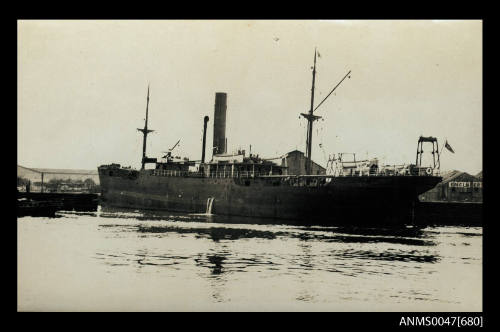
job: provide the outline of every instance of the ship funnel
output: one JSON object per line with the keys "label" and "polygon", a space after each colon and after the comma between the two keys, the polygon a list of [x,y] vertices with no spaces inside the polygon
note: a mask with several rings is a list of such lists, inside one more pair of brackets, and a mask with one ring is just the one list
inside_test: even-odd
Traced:
{"label": "ship funnel", "polygon": [[226,126],[226,113],[227,105],[226,107],[227,93],[217,92],[215,98],[214,121],[213,151],[213,155],[225,153],[226,149],[226,132],[225,134]]}
{"label": "ship funnel", "polygon": [[204,119],[203,137],[202,154],[201,163],[204,163],[205,161],[205,157],[206,139],[206,134],[207,124],[209,120],[209,117],[207,116],[205,116]]}

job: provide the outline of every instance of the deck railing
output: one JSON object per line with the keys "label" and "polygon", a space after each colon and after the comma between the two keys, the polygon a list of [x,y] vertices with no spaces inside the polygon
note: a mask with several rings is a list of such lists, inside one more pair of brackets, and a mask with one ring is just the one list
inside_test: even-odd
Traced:
{"label": "deck railing", "polygon": [[152,170],[152,175],[155,176],[185,177],[197,177],[220,178],[252,178],[270,175],[269,173],[256,172],[246,171],[234,171],[236,172],[227,171],[211,172],[207,174],[203,172],[190,171],[168,170],[158,170],[154,169],[156,170]]}
{"label": "deck railing", "polygon": [[151,175],[155,176],[174,177],[193,177],[216,178],[277,178],[300,177],[309,177],[313,178],[324,177],[330,178],[337,177],[376,176],[440,176],[440,172],[438,169],[426,168],[414,168],[411,170],[407,168],[403,168],[396,166],[386,167],[378,169],[357,170],[353,169],[352,172],[329,175],[281,175],[271,174],[267,172],[237,171],[225,171],[211,172],[207,174],[203,172],[191,171],[169,170],[152,170]]}
{"label": "deck railing", "polygon": [[384,166],[383,168],[352,169],[349,171],[343,171],[337,172],[336,176],[440,176],[440,170],[438,169],[420,167],[408,168],[399,166]]}

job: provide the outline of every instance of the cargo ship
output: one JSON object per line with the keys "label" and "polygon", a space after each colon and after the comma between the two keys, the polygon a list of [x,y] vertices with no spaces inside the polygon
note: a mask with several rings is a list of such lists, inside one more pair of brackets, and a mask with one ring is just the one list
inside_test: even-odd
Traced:
{"label": "cargo ship", "polygon": [[[291,174],[287,162],[277,163],[242,150],[232,153],[227,153],[226,125],[227,93],[215,92],[215,99],[212,159],[205,162],[205,152],[208,115],[203,118],[202,160],[193,161],[173,156],[172,149],[161,159],[146,157],[147,134],[153,131],[148,128],[149,86],[147,96],[145,126],[137,129],[143,134],[141,169],[135,169],[118,164],[102,165],[98,167],[101,190],[101,202],[102,206],[233,216],[268,218],[270,223],[286,220],[297,220],[313,224],[376,224],[380,223],[403,224],[412,223],[419,195],[431,189],[442,180],[439,174],[439,151],[436,137],[419,137],[415,164],[393,166],[379,165],[378,160],[346,160],[344,153],[329,159],[329,174],[314,174],[311,157],[313,122],[321,118],[313,113],[350,74],[350,70],[318,106],[314,107],[314,96],[317,53],[315,49],[312,75],[311,106],[308,113],[300,113],[307,121],[306,159],[304,172]],[[432,143],[433,167],[422,167],[422,145],[427,142]],[[154,168],[146,169],[145,164],[154,164]]]}

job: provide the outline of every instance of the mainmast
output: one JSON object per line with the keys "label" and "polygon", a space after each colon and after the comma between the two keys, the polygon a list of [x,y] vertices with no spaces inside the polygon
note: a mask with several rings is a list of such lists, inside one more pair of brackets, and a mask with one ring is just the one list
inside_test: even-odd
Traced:
{"label": "mainmast", "polygon": [[141,164],[142,162],[141,170],[144,170],[147,157],[146,156],[146,150],[147,134],[154,131],[148,129],[148,116],[149,96],[149,83],[148,85],[147,100],[146,113],[145,124],[143,129],[139,128],[137,130],[143,133],[143,146],[142,157]]}
{"label": "mainmast", "polygon": [[308,175],[312,174],[312,142],[313,122],[321,118],[322,117],[313,115],[314,109],[314,96],[315,84],[316,64],[317,52],[315,47],[314,62],[312,77],[311,102],[309,113],[301,113],[302,116],[307,119],[308,123],[307,131],[306,150],[306,174]]}
{"label": "mainmast", "polygon": [[317,116],[313,114],[323,103],[336,89],[345,79],[346,77],[350,77],[350,70],[342,79],[328,94],[314,109],[315,76],[316,72],[316,60],[317,52],[315,47],[314,63],[313,70],[312,84],[311,95],[311,105],[310,109],[308,113],[301,113],[302,116],[307,119],[308,123],[307,133],[306,148],[306,174],[311,176],[312,172],[312,142],[313,122],[323,117]]}

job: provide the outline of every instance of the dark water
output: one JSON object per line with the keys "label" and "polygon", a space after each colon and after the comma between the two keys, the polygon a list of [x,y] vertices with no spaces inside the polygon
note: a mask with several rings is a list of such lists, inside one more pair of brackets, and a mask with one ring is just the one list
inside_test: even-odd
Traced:
{"label": "dark water", "polygon": [[250,310],[393,311],[482,311],[482,227],[438,227],[389,229],[257,224],[255,219],[225,219],[217,216],[168,214],[158,215],[140,212],[99,211],[87,213],[61,212],[58,218],[18,218],[18,310],[90,310],[173,311],[196,310],[223,311]]}

